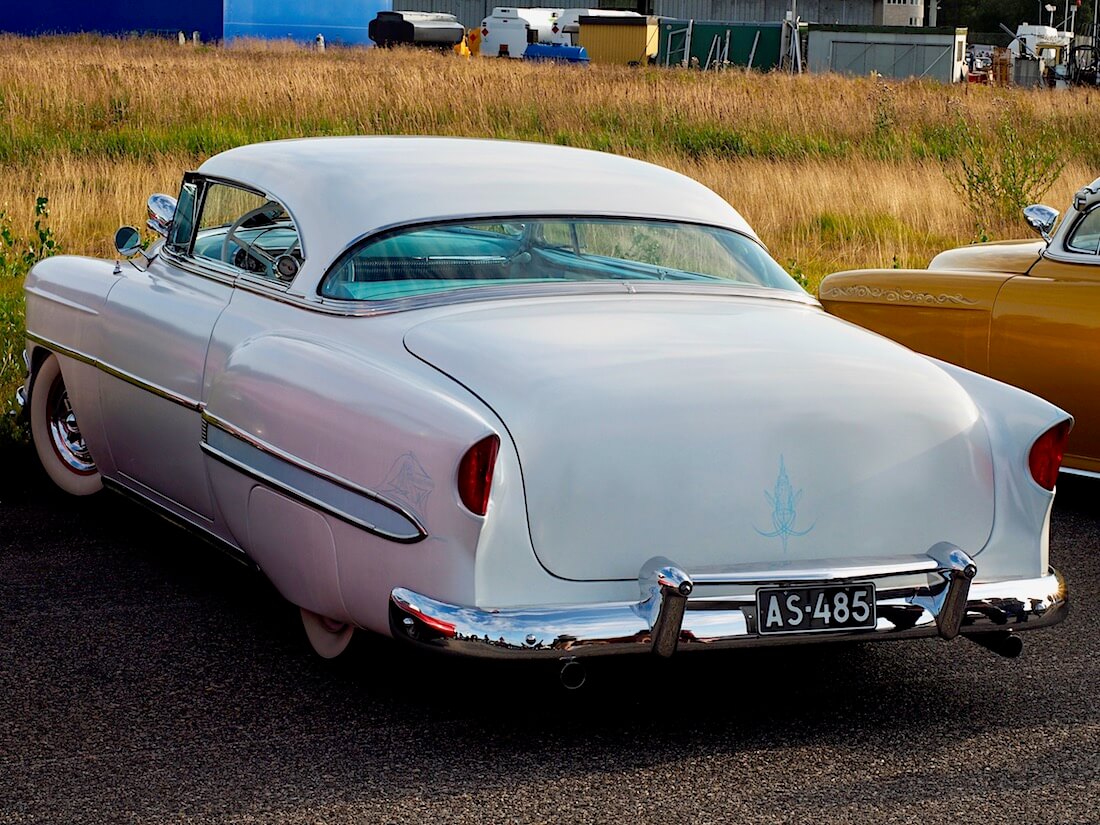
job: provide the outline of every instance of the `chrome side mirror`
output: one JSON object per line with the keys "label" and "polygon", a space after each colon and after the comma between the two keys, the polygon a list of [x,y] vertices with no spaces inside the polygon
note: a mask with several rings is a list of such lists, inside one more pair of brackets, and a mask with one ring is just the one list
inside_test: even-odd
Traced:
{"label": "chrome side mirror", "polygon": [[158,193],[150,196],[147,203],[148,220],[147,227],[166,238],[173,221],[177,205],[177,200],[168,194]]}
{"label": "chrome side mirror", "polygon": [[[138,271],[145,272],[154,259],[145,251],[140,232],[136,227],[124,226],[116,231],[114,238],[115,247],[120,256],[125,259]],[[114,274],[118,275],[122,273],[120,261],[116,261]]]}
{"label": "chrome side mirror", "polygon": [[1025,218],[1030,226],[1049,243],[1051,239],[1051,233],[1059,216],[1059,211],[1045,205],[1037,204],[1026,207],[1023,211]]}
{"label": "chrome side mirror", "polygon": [[116,231],[114,238],[115,247],[121,257],[129,259],[144,251],[139,230],[134,227],[128,226],[123,226]]}

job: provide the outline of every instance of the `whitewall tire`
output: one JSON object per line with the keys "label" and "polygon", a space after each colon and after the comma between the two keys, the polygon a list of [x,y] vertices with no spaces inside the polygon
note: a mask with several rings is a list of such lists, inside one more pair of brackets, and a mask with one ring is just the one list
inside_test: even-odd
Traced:
{"label": "whitewall tire", "polygon": [[354,634],[355,627],[350,624],[337,622],[301,607],[301,615],[307,638],[313,650],[321,657],[327,659],[335,658],[344,652],[349,645]]}
{"label": "whitewall tire", "polygon": [[30,395],[30,421],[33,442],[42,467],[53,482],[65,492],[79,496],[91,495],[103,489],[102,479],[81,434],[69,400],[57,357],[50,354],[35,373]]}

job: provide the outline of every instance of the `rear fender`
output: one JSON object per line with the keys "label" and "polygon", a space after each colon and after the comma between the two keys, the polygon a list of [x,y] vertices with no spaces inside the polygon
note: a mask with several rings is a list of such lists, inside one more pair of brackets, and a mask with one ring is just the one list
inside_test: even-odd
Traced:
{"label": "rear fender", "polygon": [[1001,578],[1039,577],[1047,574],[1049,563],[1049,520],[1055,494],[1038,485],[1031,476],[1028,460],[1031,447],[1039,436],[1060,422],[1073,419],[1065,411],[1034,395],[996,380],[944,362],[936,362],[967,391],[981,411],[986,424],[992,450],[996,509],[993,530],[985,548],[976,555],[979,579],[983,581]]}
{"label": "rear fender", "polygon": [[[423,378],[423,366],[409,356],[408,372],[400,364],[373,362],[361,350],[290,331],[261,335],[235,348],[212,381],[205,414],[208,464],[218,515],[288,600],[319,613],[388,633],[387,599],[391,588],[414,586],[458,603],[474,603],[474,556],[485,519],[468,511],[459,500],[455,478],[460,458],[470,446],[490,433],[507,436],[491,412],[457,386],[447,393]],[[499,462],[492,496],[520,481]],[[253,470],[250,476],[210,449],[219,445]]]}

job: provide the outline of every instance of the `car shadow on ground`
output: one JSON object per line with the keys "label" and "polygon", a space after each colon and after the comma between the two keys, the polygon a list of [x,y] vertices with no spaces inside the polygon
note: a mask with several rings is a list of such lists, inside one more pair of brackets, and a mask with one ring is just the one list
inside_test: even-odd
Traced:
{"label": "car shadow on ground", "polygon": [[[964,640],[820,645],[677,656],[668,661],[630,656],[590,663],[585,688],[569,692],[559,684],[556,665],[469,661],[426,653],[390,640],[361,634],[345,658],[326,663],[308,652],[295,612],[261,576],[117,495],[76,501],[55,492],[38,472],[9,473],[0,485],[0,587],[3,609],[0,717],[11,720],[0,744],[33,743],[15,773],[12,794],[39,781],[35,764],[79,759],[82,771],[109,783],[112,773],[134,767],[161,777],[137,795],[166,814],[228,786],[241,798],[263,801],[266,781],[256,765],[296,778],[287,792],[347,799],[461,795],[476,787],[546,782],[618,768],[643,771],[685,760],[855,747],[888,759],[906,759],[913,743],[1018,735],[1022,720],[1052,719],[1094,729],[1100,721],[1100,703],[1094,700],[1098,646],[1095,610],[1079,610],[1062,626],[1028,635],[1024,658],[1010,662]],[[1092,506],[1094,483],[1066,482],[1054,520],[1055,555],[1079,601],[1098,603],[1100,527]],[[1047,691],[1052,676],[1089,685],[1092,693]],[[1075,536],[1064,548],[1058,541],[1063,530]],[[13,459],[33,467],[29,454]]]}

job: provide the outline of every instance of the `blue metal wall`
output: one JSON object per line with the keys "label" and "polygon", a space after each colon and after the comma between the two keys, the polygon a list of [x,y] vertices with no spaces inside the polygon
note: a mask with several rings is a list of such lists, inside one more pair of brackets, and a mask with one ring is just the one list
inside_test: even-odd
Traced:
{"label": "blue metal wall", "polygon": [[223,31],[223,0],[188,0],[184,2],[135,2],[131,0],[12,0],[0,0],[0,31],[29,35],[52,33],[94,32],[106,34],[155,33],[173,34],[181,30],[189,34],[197,30],[205,41],[221,39]]}
{"label": "blue metal wall", "polygon": [[297,0],[225,0],[224,35],[226,40],[240,37],[287,38],[303,42],[312,42],[318,34],[322,34],[328,43],[372,45],[368,35],[368,24],[380,10],[393,10],[392,0],[318,0],[308,3]]}

